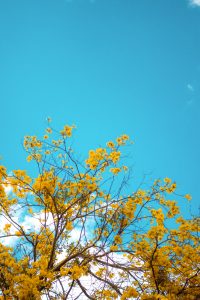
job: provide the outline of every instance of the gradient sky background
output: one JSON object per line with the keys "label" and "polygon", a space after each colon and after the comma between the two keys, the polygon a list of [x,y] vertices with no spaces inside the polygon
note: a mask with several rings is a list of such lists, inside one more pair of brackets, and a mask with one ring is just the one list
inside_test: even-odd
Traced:
{"label": "gradient sky background", "polygon": [[[199,202],[200,136],[199,132],[200,124],[200,0],[195,0],[196,6],[187,0],[33,0],[0,0],[0,97],[1,109],[0,154],[8,170],[31,167],[27,164],[22,146],[23,136],[27,134],[42,134],[46,126],[45,120],[48,115],[52,118],[54,127],[60,129],[65,124],[75,123],[77,127],[76,136],[76,144],[79,152],[85,154],[91,148],[95,148],[123,133],[129,134],[136,144],[129,150],[129,164],[133,166],[133,184],[141,181],[143,174],[150,174],[149,178],[170,177],[177,181],[179,193],[191,193],[193,197],[192,212],[198,211]],[[187,208],[183,205],[185,212]]]}

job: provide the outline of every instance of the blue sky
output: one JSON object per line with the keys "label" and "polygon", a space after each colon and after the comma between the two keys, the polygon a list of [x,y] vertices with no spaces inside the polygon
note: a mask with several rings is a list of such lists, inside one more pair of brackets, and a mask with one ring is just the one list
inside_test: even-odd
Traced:
{"label": "blue sky", "polygon": [[83,154],[87,153],[88,149],[97,147],[123,133],[129,134],[134,141],[134,146],[128,149],[129,157],[129,164],[133,166],[133,184],[141,181],[143,174],[150,174],[148,178],[169,177],[177,181],[179,193],[191,193],[193,197],[193,212],[197,211],[199,202],[200,106],[200,1],[178,0],[55,0],[1,0],[0,5],[0,82],[1,124],[0,154],[8,170],[23,168],[28,168],[22,146],[23,136],[27,134],[42,134],[46,126],[45,117],[51,116],[55,127],[59,129],[65,124],[75,123],[78,127],[75,136],[78,151]]}

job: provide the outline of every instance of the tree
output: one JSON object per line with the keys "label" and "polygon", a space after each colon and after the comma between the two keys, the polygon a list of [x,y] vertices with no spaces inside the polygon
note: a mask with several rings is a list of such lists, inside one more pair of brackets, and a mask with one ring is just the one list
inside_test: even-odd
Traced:
{"label": "tree", "polygon": [[[128,168],[122,164],[121,149],[129,140],[128,135],[122,135],[113,142],[108,142],[105,148],[91,150],[85,162],[79,161],[70,146],[70,140],[74,126],[66,126],[58,133],[49,124],[43,139],[27,135],[24,140],[24,147],[28,154],[26,160],[36,162],[38,175],[30,176],[23,170],[14,170],[9,174],[4,166],[0,166],[0,216],[2,228],[0,238],[0,290],[2,299],[29,300],[44,299],[122,299],[160,300],[199,299],[200,292],[199,225],[199,218],[184,219],[180,214],[177,201],[171,199],[176,196],[176,184],[168,178],[157,180],[146,191],[141,187],[126,195],[126,185],[129,178]],[[180,197],[191,200],[190,194]]]}

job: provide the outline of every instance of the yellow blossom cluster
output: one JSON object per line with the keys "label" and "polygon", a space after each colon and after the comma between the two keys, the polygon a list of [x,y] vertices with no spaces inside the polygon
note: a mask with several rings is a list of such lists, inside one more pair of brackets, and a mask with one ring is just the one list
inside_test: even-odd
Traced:
{"label": "yellow blossom cluster", "polygon": [[108,158],[115,164],[119,161],[121,153],[119,152],[121,151],[112,151],[109,156]]}
{"label": "yellow blossom cluster", "polygon": [[76,127],[74,126],[65,125],[63,129],[63,130],[60,131],[61,135],[64,137],[71,137],[72,135],[72,130]]}
{"label": "yellow blossom cluster", "polygon": [[89,156],[87,160],[85,161],[88,166],[89,166],[91,170],[95,170],[99,165],[101,162],[105,160],[106,156],[106,150],[102,148],[99,148],[95,150],[90,150],[89,152]]}
{"label": "yellow blossom cluster", "polygon": [[115,175],[116,175],[122,170],[119,168],[111,168],[110,171]]}
{"label": "yellow blossom cluster", "polygon": [[152,215],[156,220],[158,224],[158,225],[163,224],[164,218],[164,214],[161,208],[157,209],[158,210],[152,209],[151,211]]}
{"label": "yellow blossom cluster", "polygon": [[[4,166],[0,166],[0,214],[3,221],[0,231],[0,299],[25,300],[40,300],[44,297],[61,300],[73,297],[76,290],[90,299],[101,300],[126,299],[149,300],[197,300],[199,296],[200,276],[199,278],[200,250],[199,236],[200,228],[200,222],[198,217],[185,218],[181,215],[177,198],[191,200],[190,194],[179,196],[175,193],[177,184],[167,177],[163,180],[157,179],[147,190],[142,183],[138,189],[130,191],[124,173],[128,168],[122,164],[122,156],[121,146],[125,145],[129,138],[126,134],[121,136],[114,141],[108,141],[107,147],[89,151],[89,154],[85,161],[79,161],[71,148],[70,139],[74,126],[67,125],[60,131],[56,131],[49,127],[41,140],[35,136],[25,136],[24,146],[28,154],[28,161],[35,161],[38,169],[38,174],[33,167],[34,176],[29,176],[25,170],[15,170],[8,173]],[[11,248],[4,245],[5,241],[14,237]],[[124,175],[123,181],[119,183],[120,175]],[[91,282],[91,287],[86,286],[85,281]],[[30,226],[26,224],[30,219]]]}
{"label": "yellow blossom cluster", "polygon": [[25,136],[24,141],[24,147],[27,151],[30,148],[41,148],[42,146],[42,142],[39,140],[38,140],[36,136]]}
{"label": "yellow blossom cluster", "polygon": [[129,136],[125,134],[121,136],[116,139],[117,144],[120,145],[125,145],[125,143],[129,140]]}
{"label": "yellow blossom cluster", "polygon": [[122,243],[122,239],[120,235],[116,235],[114,239],[115,243],[117,244],[121,244]]}
{"label": "yellow blossom cluster", "polygon": [[133,287],[127,287],[123,293],[120,299],[123,300],[129,299],[131,298],[135,298],[139,295],[138,294],[135,288]]}

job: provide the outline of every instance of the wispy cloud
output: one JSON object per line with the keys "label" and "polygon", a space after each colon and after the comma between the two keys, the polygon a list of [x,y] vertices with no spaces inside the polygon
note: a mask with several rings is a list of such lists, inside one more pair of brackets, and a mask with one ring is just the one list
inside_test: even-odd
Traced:
{"label": "wispy cloud", "polygon": [[199,6],[200,8],[200,0],[189,0],[189,4],[194,7],[197,6]]}
{"label": "wispy cloud", "polygon": [[[194,92],[194,88],[189,82],[187,85],[187,89],[192,92]],[[199,1],[200,1],[200,0],[199,0]]]}
{"label": "wispy cloud", "polygon": [[193,106],[195,102],[195,90],[194,85],[190,84],[192,83],[187,83],[186,86],[187,92],[188,90],[187,95],[186,105],[185,108],[187,108]]}

